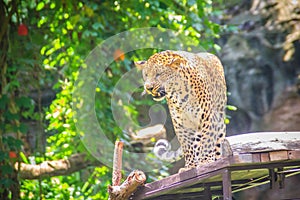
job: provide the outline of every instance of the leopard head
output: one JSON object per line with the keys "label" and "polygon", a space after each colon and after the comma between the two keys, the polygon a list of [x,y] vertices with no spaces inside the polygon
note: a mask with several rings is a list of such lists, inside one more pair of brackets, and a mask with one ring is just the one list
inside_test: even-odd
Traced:
{"label": "leopard head", "polygon": [[142,70],[144,82],[144,88],[145,92],[152,95],[154,100],[159,101],[163,100],[166,95],[166,88],[167,84],[175,80],[173,79],[178,72],[178,70],[181,66],[185,64],[186,60],[175,52],[171,51],[163,51],[152,56],[146,61],[139,61],[135,62],[136,67],[141,70]]}

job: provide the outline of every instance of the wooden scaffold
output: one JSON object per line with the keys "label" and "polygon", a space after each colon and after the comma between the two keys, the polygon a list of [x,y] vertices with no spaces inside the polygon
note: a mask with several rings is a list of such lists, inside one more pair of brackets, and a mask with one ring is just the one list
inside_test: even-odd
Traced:
{"label": "wooden scaffold", "polygon": [[199,199],[211,199],[214,197],[219,197],[225,200],[231,200],[234,193],[264,184],[269,184],[271,189],[275,187],[283,188],[285,184],[286,178],[295,175],[300,174],[300,132],[263,132],[259,133],[252,133],[228,137],[226,138],[230,147],[232,152],[217,161],[179,174],[175,174],[161,180],[146,184],[138,189],[130,198],[134,200],[147,199],[174,199],[178,200]]}

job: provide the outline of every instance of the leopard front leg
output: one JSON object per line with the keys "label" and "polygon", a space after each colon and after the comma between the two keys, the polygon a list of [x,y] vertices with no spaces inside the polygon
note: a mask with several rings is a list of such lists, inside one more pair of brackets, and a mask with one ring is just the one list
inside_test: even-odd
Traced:
{"label": "leopard front leg", "polygon": [[214,150],[216,143],[215,145],[214,139],[211,138],[212,132],[206,133],[208,134],[193,131],[188,134],[192,137],[189,138],[187,143],[183,151],[184,151],[185,161],[185,167],[180,169],[178,173],[185,171],[189,170],[189,169],[201,166],[215,161],[216,160],[216,156]]}
{"label": "leopard front leg", "polygon": [[195,149],[195,147],[193,141],[197,140],[196,139],[195,137],[194,139],[195,131],[191,129],[183,129],[181,130],[177,130],[177,137],[181,146],[184,155],[185,161],[185,165],[183,168],[179,169],[179,173],[183,172],[196,167],[198,166],[197,161],[197,157],[198,153],[194,153],[196,152],[198,148]]}
{"label": "leopard front leg", "polygon": [[216,144],[216,134],[212,131],[202,131],[204,132],[199,132],[197,133],[197,137],[201,137],[199,141],[195,142],[194,145],[198,149],[195,149],[196,156],[195,161],[197,164],[197,166],[199,166],[213,162],[216,160],[216,154],[215,150]]}

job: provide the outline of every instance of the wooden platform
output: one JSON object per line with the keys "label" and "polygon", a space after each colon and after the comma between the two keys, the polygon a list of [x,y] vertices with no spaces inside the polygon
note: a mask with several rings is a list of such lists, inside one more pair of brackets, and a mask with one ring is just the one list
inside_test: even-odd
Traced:
{"label": "wooden platform", "polygon": [[300,132],[271,132],[269,133],[264,132],[260,133],[254,133],[228,137],[227,138],[232,150],[233,154],[217,161],[179,174],[175,174],[161,180],[146,184],[137,191],[131,198],[135,200],[142,199],[174,199],[178,200],[185,199],[211,199],[214,197],[219,197],[228,200],[232,199],[232,193],[238,192],[253,187],[264,184],[269,184],[271,188],[276,187],[283,188],[285,183],[285,178],[293,175],[300,174]]}

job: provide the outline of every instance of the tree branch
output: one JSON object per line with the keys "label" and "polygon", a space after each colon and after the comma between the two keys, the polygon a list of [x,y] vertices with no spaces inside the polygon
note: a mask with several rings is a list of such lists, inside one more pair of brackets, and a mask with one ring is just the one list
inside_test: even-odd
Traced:
{"label": "tree branch", "polygon": [[142,171],[138,170],[131,172],[124,182],[123,182],[121,186],[120,184],[122,177],[122,172],[121,174],[122,166],[122,160],[123,142],[119,141],[115,141],[114,158],[113,168],[112,181],[112,186],[110,185],[108,186],[109,200],[121,200],[128,199],[137,188],[138,186],[143,185],[146,180],[146,176],[145,175]]}
{"label": "tree branch", "polygon": [[[59,160],[41,162],[43,163],[36,165],[21,163],[20,164],[20,169],[19,174],[21,179],[37,179],[50,177],[55,176],[63,175],[67,175],[85,168],[89,166],[98,166],[101,164],[98,162],[89,160],[86,154],[85,153],[81,153],[79,154],[75,154],[68,158]],[[17,170],[19,166],[18,161],[14,166],[16,170]]]}
{"label": "tree branch", "polygon": [[122,167],[122,156],[123,146],[123,142],[119,141],[116,141],[115,143],[114,156],[113,167],[112,182],[112,186],[116,186],[120,185],[122,177],[122,171],[121,173]]}
{"label": "tree branch", "polygon": [[121,186],[108,186],[109,198],[109,200],[121,200],[128,199],[137,188],[138,186],[143,185],[146,180],[146,176],[145,175],[142,171],[138,170],[135,170],[128,175],[127,179],[123,182]]}

